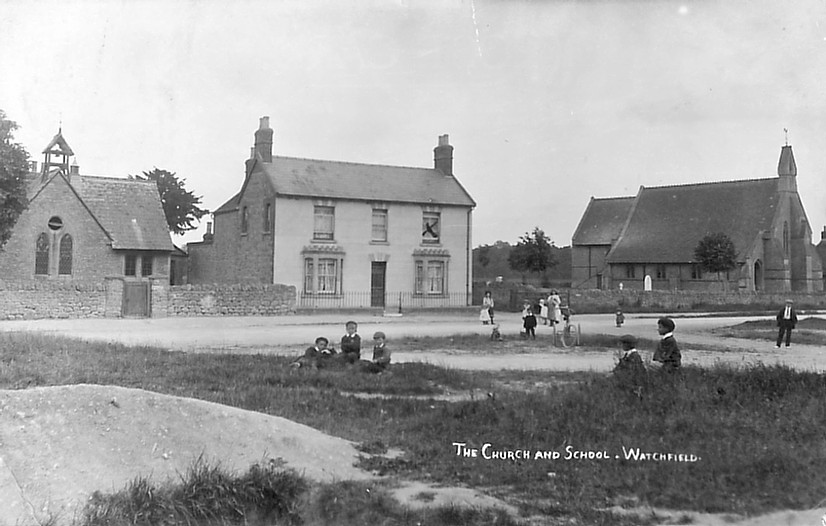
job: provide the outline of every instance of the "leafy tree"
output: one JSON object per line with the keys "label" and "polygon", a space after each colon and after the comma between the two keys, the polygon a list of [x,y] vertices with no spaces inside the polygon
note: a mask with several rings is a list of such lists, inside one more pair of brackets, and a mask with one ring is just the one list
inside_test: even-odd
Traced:
{"label": "leafy tree", "polygon": [[477,259],[479,263],[483,268],[488,266],[492,260],[490,259],[491,255],[490,252],[492,248],[488,245],[484,245],[477,248]]}
{"label": "leafy tree", "polygon": [[15,122],[7,119],[5,113],[0,109],[0,248],[4,245],[11,235],[12,230],[20,215],[26,208],[28,203],[26,193],[26,176],[28,172],[28,163],[29,155],[20,144],[13,142],[13,133],[18,127]]}
{"label": "leafy tree", "polygon": [[722,278],[722,273],[735,269],[737,266],[737,253],[733,242],[725,233],[720,232],[707,235],[700,240],[694,251],[694,255],[703,270],[717,273],[718,280],[722,282],[724,291],[727,289],[727,283]]}
{"label": "leafy tree", "polygon": [[552,250],[553,243],[540,227],[535,227],[532,233],[527,233],[520,237],[520,241],[512,248],[508,257],[508,263],[511,268],[523,274],[523,284],[525,272],[532,272],[541,275],[543,280],[543,286],[547,280],[546,271],[558,264]]}
{"label": "leafy tree", "polygon": [[181,234],[198,226],[193,223],[209,212],[208,210],[200,208],[201,196],[195,196],[192,192],[185,189],[184,184],[185,180],[177,177],[175,173],[155,168],[149,172],[143,172],[143,176],[129,176],[141,180],[151,180],[156,182],[159,192],[163,208],[170,231],[176,234]]}

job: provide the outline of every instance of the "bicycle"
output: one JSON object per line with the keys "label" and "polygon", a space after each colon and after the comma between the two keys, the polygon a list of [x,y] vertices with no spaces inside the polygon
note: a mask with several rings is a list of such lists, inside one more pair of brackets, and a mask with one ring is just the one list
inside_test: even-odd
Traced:
{"label": "bicycle", "polygon": [[574,311],[567,306],[560,307],[563,318],[564,324],[561,335],[561,342],[564,348],[569,348],[579,344],[579,338],[578,327],[570,322]]}

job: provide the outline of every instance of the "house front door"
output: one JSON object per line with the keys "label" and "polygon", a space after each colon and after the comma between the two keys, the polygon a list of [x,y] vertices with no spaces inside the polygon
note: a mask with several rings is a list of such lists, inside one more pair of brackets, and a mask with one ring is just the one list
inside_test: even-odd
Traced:
{"label": "house front door", "polygon": [[371,262],[371,307],[385,307],[386,277],[386,262]]}
{"label": "house front door", "polygon": [[145,317],[149,316],[150,295],[149,282],[124,282],[123,293],[122,315],[125,317]]}

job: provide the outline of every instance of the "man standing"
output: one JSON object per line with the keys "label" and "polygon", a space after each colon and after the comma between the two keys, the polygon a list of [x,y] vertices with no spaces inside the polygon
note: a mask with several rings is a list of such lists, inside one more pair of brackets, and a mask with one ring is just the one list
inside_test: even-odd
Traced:
{"label": "man standing", "polygon": [[785,303],[785,307],[780,309],[776,317],[779,330],[776,344],[776,348],[780,348],[785,333],[785,346],[789,348],[790,344],[791,334],[797,323],[797,316],[791,299],[787,299]]}

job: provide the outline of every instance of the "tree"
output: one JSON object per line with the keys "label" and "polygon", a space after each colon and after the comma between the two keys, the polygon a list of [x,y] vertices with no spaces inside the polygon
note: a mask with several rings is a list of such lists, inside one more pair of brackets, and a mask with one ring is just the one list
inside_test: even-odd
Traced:
{"label": "tree", "polygon": [[488,266],[491,260],[490,255],[491,247],[488,245],[484,245],[477,248],[477,259],[479,263],[483,268]]}
{"label": "tree", "polygon": [[197,227],[193,223],[209,212],[208,210],[200,208],[201,196],[195,196],[192,192],[185,189],[184,184],[185,180],[177,177],[175,173],[155,168],[149,172],[143,172],[143,176],[129,176],[141,180],[151,180],[156,182],[170,232],[181,234]]}
{"label": "tree", "polygon": [[29,155],[20,144],[13,142],[13,133],[18,127],[15,122],[7,119],[5,113],[0,109],[0,249],[11,236],[12,230],[20,215],[27,208],[26,182]]}
{"label": "tree", "polygon": [[727,291],[727,283],[722,278],[722,272],[727,272],[737,267],[737,254],[733,241],[724,233],[720,232],[707,235],[701,239],[695,249],[694,254],[695,258],[703,270],[717,273],[718,280],[722,282],[723,289]]}
{"label": "tree", "polygon": [[552,252],[553,243],[540,227],[535,227],[532,233],[527,233],[520,237],[520,241],[512,248],[508,257],[508,263],[512,269],[522,273],[524,282],[524,273],[533,272],[542,276],[544,287],[547,281],[546,271],[558,264]]}

